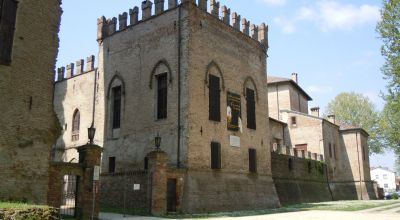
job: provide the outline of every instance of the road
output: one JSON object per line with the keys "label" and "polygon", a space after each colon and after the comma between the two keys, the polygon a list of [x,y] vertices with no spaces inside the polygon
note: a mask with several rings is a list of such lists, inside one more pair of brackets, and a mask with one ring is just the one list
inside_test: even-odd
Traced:
{"label": "road", "polygon": [[[318,211],[314,210],[310,211],[290,212],[286,213],[252,216],[236,217],[208,218],[208,220],[273,220],[360,220],[358,219],[367,220],[400,220],[400,203],[395,204],[381,207],[358,211],[353,212],[343,211]],[[124,218],[122,215],[118,214],[100,213],[100,219],[105,220],[159,220],[164,218],[148,217],[144,217],[128,216]]]}

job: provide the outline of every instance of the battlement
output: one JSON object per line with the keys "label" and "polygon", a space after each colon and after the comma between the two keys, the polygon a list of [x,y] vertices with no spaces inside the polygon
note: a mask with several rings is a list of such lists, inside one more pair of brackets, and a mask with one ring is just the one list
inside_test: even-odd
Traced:
{"label": "battlement", "polygon": [[[167,0],[168,2],[164,0],[154,0],[154,3],[149,0],[144,0],[141,5],[141,11],[142,17],[139,21],[139,7],[134,7],[133,9],[129,9],[129,19],[130,23],[129,26],[133,26],[165,12],[164,5],[168,6],[168,11],[184,4],[194,4],[200,9],[219,19],[224,23],[239,31],[258,42],[263,46],[265,50],[268,50],[268,26],[264,23],[258,25],[252,24],[245,18],[241,18],[241,16],[235,12],[231,13],[231,9],[224,5],[220,9],[220,2],[216,0],[210,0],[210,10],[208,10],[208,0],[182,0],[179,5],[177,0]],[[103,16],[98,19],[98,30],[97,39],[99,42],[117,32],[125,30],[128,26],[128,13],[124,12],[117,17],[107,19]],[[155,9],[153,11],[153,4]]]}
{"label": "battlement", "polygon": [[296,148],[291,148],[287,146],[275,146],[272,149],[271,148],[272,152],[280,154],[287,155],[300,158],[309,159],[323,162],[324,160],[324,156],[321,154],[313,153],[309,151],[294,149]]}
{"label": "battlement", "polygon": [[75,64],[73,63],[68,64],[66,67],[61,67],[57,69],[56,83],[57,82],[62,81],[73,77],[79,75],[89,72],[94,70],[95,68],[94,63],[95,65],[95,57],[96,56],[92,55],[86,58],[86,70],[85,67],[84,69],[85,65],[84,59],[77,60]]}

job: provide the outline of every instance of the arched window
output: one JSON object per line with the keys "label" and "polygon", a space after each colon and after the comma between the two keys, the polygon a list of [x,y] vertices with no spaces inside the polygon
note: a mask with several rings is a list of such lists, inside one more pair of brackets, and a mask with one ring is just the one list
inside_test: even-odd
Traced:
{"label": "arched window", "polygon": [[79,139],[80,122],[80,113],[78,109],[76,109],[73,115],[72,128],[72,141],[78,141]]}
{"label": "arched window", "polygon": [[111,80],[108,87],[107,98],[107,129],[110,133],[109,132],[109,137],[115,138],[119,138],[119,131],[123,126],[123,118],[125,101],[124,96],[125,98],[125,84],[121,76],[117,73]]}
{"label": "arched window", "polygon": [[209,120],[214,121],[220,122],[221,120],[221,112],[220,105],[221,90],[224,90],[224,80],[222,72],[219,66],[213,61],[207,66],[207,69],[205,79],[205,83],[208,87],[209,91]]}
{"label": "arched window", "polygon": [[256,100],[258,100],[257,88],[255,83],[253,79],[251,77],[247,77],[244,82],[244,96],[246,97],[247,123],[247,128],[254,129],[255,131],[256,127]]}

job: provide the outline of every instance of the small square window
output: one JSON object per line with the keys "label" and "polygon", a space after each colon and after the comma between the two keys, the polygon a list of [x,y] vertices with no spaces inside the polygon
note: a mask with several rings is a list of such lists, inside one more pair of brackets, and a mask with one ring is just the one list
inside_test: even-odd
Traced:
{"label": "small square window", "polygon": [[115,171],[115,166],[116,158],[114,157],[109,157],[109,173],[114,173]]}
{"label": "small square window", "polygon": [[297,126],[297,122],[296,117],[292,116],[294,117],[291,117],[291,125],[293,126]]}

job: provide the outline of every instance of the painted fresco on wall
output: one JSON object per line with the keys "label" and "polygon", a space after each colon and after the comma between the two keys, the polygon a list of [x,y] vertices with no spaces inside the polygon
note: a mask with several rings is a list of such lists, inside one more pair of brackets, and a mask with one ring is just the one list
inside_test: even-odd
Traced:
{"label": "painted fresco on wall", "polygon": [[234,93],[228,92],[227,95],[227,129],[233,131],[240,131],[241,125],[241,99],[240,95]]}

